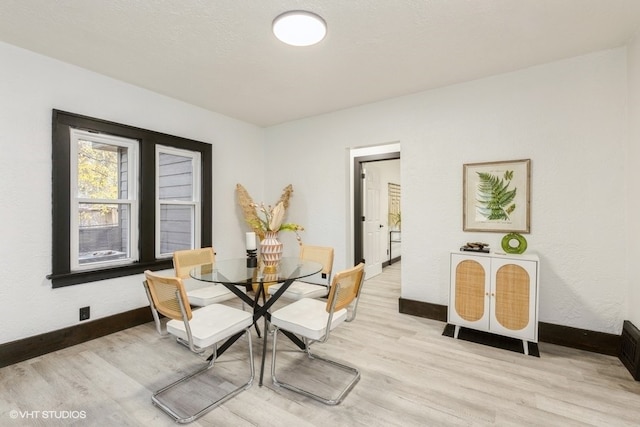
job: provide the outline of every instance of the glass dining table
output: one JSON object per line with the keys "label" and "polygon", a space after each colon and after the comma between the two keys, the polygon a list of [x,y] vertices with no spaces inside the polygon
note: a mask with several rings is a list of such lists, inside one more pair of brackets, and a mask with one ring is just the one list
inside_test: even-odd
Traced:
{"label": "glass dining table", "polygon": [[[270,319],[269,310],[280,297],[295,280],[313,275],[322,271],[322,265],[316,262],[304,260],[297,257],[283,257],[274,272],[258,267],[247,267],[247,258],[242,258],[223,260],[217,260],[212,264],[205,264],[190,270],[190,276],[196,280],[224,285],[245,303],[253,308],[253,321],[260,337],[260,333],[257,323],[260,318],[264,319],[263,347],[259,385],[262,387],[267,344],[268,326]],[[217,349],[217,355],[220,355],[242,335],[244,331],[231,337]],[[302,350],[305,344],[296,336],[289,332],[281,331]],[[281,287],[267,299],[266,287],[274,283],[282,283]],[[253,298],[248,292],[255,290]]]}

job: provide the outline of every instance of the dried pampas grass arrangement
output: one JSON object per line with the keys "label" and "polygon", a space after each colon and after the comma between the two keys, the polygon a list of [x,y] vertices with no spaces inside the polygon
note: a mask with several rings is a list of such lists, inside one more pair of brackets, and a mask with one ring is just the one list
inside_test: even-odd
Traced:
{"label": "dried pampas grass arrangement", "polygon": [[[260,221],[256,209],[257,204],[253,200],[246,189],[239,183],[236,186],[236,190],[238,201],[243,213],[245,221],[252,229],[256,234],[260,240],[263,240],[265,234],[263,229],[256,226]],[[279,203],[283,204],[285,211],[289,206],[289,201],[294,189],[290,183],[289,185],[284,188],[281,196],[276,205]]]}

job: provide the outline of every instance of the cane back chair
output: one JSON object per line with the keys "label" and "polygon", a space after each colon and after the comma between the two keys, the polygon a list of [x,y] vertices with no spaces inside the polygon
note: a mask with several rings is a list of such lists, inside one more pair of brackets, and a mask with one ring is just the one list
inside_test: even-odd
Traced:
{"label": "cane back chair", "polygon": [[204,265],[215,263],[215,254],[214,249],[210,247],[175,251],[173,255],[173,260],[175,275],[183,279],[183,283],[189,288],[187,295],[191,305],[200,307],[229,300],[235,298],[234,293],[223,285],[207,283],[206,285],[190,277],[190,272],[193,268]]}
{"label": "cane back chair", "polygon": [[[220,304],[212,304],[192,311],[182,280],[178,277],[161,276],[145,270],[145,289],[155,311],[171,319],[166,324],[166,331],[181,340],[195,353],[201,353],[205,348],[213,347],[213,353],[206,365],[194,372],[156,391],[152,396],[152,402],[179,423],[188,423],[200,417],[252,385],[255,373],[250,328],[253,322],[252,314],[239,309]],[[194,379],[212,368],[217,358],[217,343],[239,334],[244,334],[247,338],[250,376],[246,382],[194,412],[186,413],[168,392],[178,385]]]}
{"label": "cane back chair", "polygon": [[[285,388],[329,405],[338,405],[353,388],[360,379],[360,374],[358,369],[315,354],[311,352],[311,345],[315,343],[323,343],[327,341],[331,331],[345,322],[354,321],[358,302],[364,278],[364,264],[360,263],[355,267],[340,272],[335,275],[332,281],[327,301],[309,298],[300,299],[274,312],[271,316],[271,323],[274,327],[271,374],[274,385]],[[323,363],[328,364],[348,373],[351,380],[335,397],[326,397],[298,386],[278,380],[276,373],[277,349],[278,334],[281,330],[288,331],[302,337],[305,344],[304,353],[315,363]]]}
{"label": "cane back chair", "polygon": [[[297,280],[292,283],[280,297],[291,300],[299,300],[303,298],[319,298],[326,297],[328,293],[330,284],[334,258],[334,249],[331,247],[302,245],[300,251],[300,258],[306,260],[318,262],[322,265],[319,283],[308,281]],[[266,291],[271,295],[275,293],[283,284],[279,283],[270,286]]]}

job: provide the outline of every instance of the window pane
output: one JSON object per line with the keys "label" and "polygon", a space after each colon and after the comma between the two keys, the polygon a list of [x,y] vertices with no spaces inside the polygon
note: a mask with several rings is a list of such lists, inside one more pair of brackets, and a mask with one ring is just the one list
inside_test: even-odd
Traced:
{"label": "window pane", "polygon": [[84,198],[115,199],[127,197],[127,148],[103,143],[84,140],[78,140],[78,198]]}
{"label": "window pane", "polygon": [[177,250],[188,249],[192,249],[195,210],[194,206],[174,205],[169,205],[163,204],[160,208],[161,213],[160,218],[160,253],[165,254],[172,253]]}
{"label": "window pane", "polygon": [[98,204],[84,203],[79,205],[79,257],[78,261],[80,265],[126,259],[129,257],[128,251],[129,243],[130,207],[126,204]]}
{"label": "window pane", "polygon": [[159,183],[159,194],[158,196],[160,200],[174,200],[189,201],[193,200],[193,170],[192,157],[188,157],[160,152],[159,157],[158,175]]}

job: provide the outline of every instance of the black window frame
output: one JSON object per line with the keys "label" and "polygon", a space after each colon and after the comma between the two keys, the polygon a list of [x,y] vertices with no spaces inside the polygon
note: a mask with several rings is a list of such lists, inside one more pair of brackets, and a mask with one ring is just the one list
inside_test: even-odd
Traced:
{"label": "black window frame", "polygon": [[[172,259],[159,259],[155,258],[156,192],[155,153],[156,145],[163,145],[201,153],[202,170],[201,177],[201,247],[212,246],[212,145],[202,142],[77,114],[54,109],[52,116],[52,273],[46,277],[52,281],[52,288],[56,288],[143,273],[147,269],[156,270],[173,268]],[[139,196],[138,240],[139,260],[132,264],[78,271],[70,271],[70,210],[71,206],[70,169],[70,128],[75,128],[139,140]]]}

